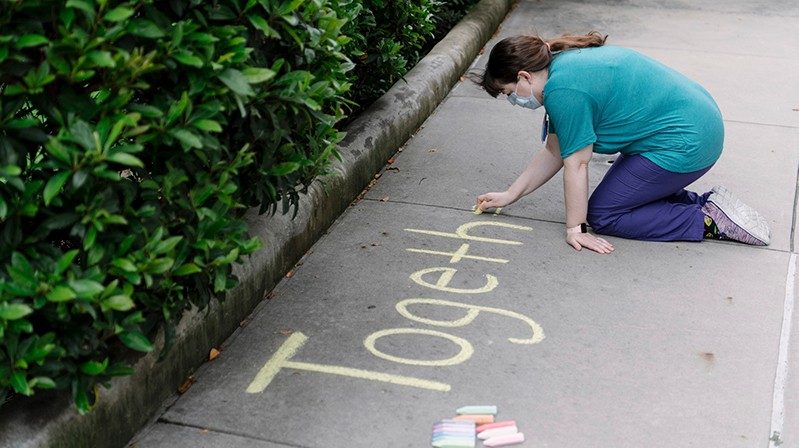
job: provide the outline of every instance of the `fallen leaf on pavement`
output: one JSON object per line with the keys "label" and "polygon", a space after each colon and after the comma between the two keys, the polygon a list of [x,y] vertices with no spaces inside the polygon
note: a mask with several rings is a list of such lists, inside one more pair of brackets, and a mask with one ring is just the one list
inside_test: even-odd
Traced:
{"label": "fallen leaf on pavement", "polygon": [[213,361],[214,360],[219,356],[220,352],[220,351],[215,348],[213,348],[210,350],[209,357],[209,361]]}
{"label": "fallen leaf on pavement", "polygon": [[178,388],[178,393],[182,395],[183,394],[196,382],[196,380],[193,376],[189,376]]}

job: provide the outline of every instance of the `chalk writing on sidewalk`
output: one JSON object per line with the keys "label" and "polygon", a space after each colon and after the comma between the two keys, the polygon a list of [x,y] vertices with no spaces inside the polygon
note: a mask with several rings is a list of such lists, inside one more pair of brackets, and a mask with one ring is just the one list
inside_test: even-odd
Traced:
{"label": "chalk writing on sidewalk", "polygon": [[291,360],[302,346],[307,342],[308,337],[300,332],[293,332],[273,356],[260,370],[246,390],[249,393],[258,393],[263,392],[277,374],[284,368],[317,372],[383,382],[444,392],[449,391],[452,387],[448,384],[411,377],[388,374],[380,372],[337,366],[293,361]]}
{"label": "chalk writing on sidewalk", "polygon": [[[474,354],[474,348],[468,340],[437,330],[414,328],[393,328],[373,332],[365,338],[364,345],[368,352],[377,357],[394,363],[433,367],[453,366],[466,362]],[[444,392],[451,390],[451,385],[424,379],[340,366],[295,361],[291,360],[309,339],[302,332],[294,332],[259,371],[246,390],[249,393],[262,393],[278,373],[284,368],[343,376]],[[530,329],[532,335],[522,338],[509,337],[508,341],[515,344],[536,344],[545,338],[542,327],[525,315],[504,309],[431,298],[408,298],[397,303],[395,308],[402,317],[415,322],[437,327],[452,328],[470,325],[482,313],[489,313],[521,321]],[[386,353],[376,348],[376,342],[382,338],[409,334],[445,339],[460,347],[458,353],[450,358],[433,360],[406,358]],[[459,288],[448,286],[459,270],[451,267],[430,267],[412,273],[409,278],[418,285],[440,292],[469,295],[491,292],[499,286],[498,277],[485,273],[485,284],[478,288]],[[476,221],[461,225],[453,233],[415,229],[404,229],[408,232],[485,243],[508,245],[523,245],[520,241],[484,237],[471,235],[470,231],[478,227],[492,226],[529,232],[533,228],[494,221]],[[472,255],[468,255],[470,244],[463,243],[455,252],[433,251],[424,249],[408,248],[408,252],[449,257],[449,264],[457,263],[465,259],[495,263],[506,263],[510,260]],[[459,308],[465,310],[465,316],[452,320],[437,320],[424,317],[418,309],[426,306]],[[416,313],[409,311],[408,306],[414,306]]]}

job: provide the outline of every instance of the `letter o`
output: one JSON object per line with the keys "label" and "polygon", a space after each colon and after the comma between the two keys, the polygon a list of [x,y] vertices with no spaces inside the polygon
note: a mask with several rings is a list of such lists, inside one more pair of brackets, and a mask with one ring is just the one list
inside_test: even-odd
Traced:
{"label": "letter o", "polygon": [[[374,355],[380,358],[403,364],[422,366],[447,366],[456,365],[464,362],[470,358],[473,354],[474,350],[471,344],[465,339],[442,332],[428,329],[404,328],[396,328],[378,331],[368,336],[364,341],[365,347]],[[421,360],[399,357],[387,354],[380,351],[375,347],[375,343],[379,338],[398,334],[418,334],[438,337],[446,339],[454,343],[460,347],[459,353],[453,357],[441,360]]]}

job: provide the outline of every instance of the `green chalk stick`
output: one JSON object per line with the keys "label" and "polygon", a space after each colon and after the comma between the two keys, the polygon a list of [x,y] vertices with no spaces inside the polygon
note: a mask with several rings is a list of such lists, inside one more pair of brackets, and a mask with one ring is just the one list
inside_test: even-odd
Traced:
{"label": "green chalk stick", "polygon": [[497,415],[497,406],[481,405],[477,405],[475,406],[465,406],[457,409],[456,413],[460,415]]}

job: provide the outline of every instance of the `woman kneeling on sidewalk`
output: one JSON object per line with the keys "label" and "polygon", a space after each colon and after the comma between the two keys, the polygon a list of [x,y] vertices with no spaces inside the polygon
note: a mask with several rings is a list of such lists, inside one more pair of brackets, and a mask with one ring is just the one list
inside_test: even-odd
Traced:
{"label": "woman kneeling on sidewalk", "polygon": [[[593,32],[586,35],[562,37],[546,41],[536,36],[517,36],[504,39],[493,48],[479,84],[491,95],[506,94],[511,104],[531,109],[546,106],[543,134],[547,148],[536,153],[528,167],[506,191],[478,195],[477,206],[482,210],[505,206],[536,190],[563,167],[566,210],[566,242],[578,250],[584,247],[602,253],[611,253],[614,249],[610,242],[586,232],[586,222],[598,234],[648,241],[700,241],[704,238],[732,240],[754,245],[768,245],[771,232],[765,219],[721,186],[701,195],[684,189],[708,171],[718,159],[722,151],[724,132],[721,114],[710,94],[696,82],[652,59],[629,49],[604,45],[607,36]],[[588,165],[593,152],[604,154],[621,153],[592,195],[588,199]]]}

